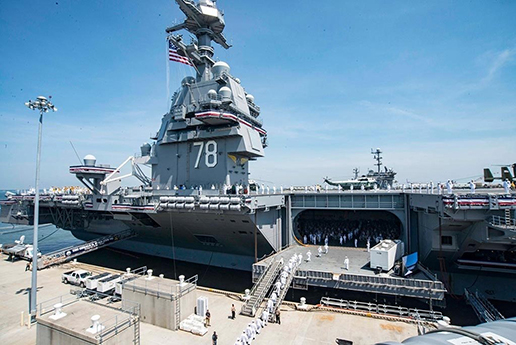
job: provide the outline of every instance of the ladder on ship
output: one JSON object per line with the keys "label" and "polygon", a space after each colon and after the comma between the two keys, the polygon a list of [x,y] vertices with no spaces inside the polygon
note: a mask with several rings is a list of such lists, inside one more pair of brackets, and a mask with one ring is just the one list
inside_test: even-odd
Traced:
{"label": "ladder on ship", "polygon": [[498,320],[505,319],[503,315],[491,304],[486,297],[477,291],[473,295],[469,290],[465,289],[465,295],[466,299],[472,307],[475,313],[481,322],[490,322]]}
{"label": "ladder on ship", "polygon": [[254,317],[255,313],[258,308],[262,303],[267,293],[277,278],[281,268],[281,262],[278,260],[271,262],[271,263],[262,274],[251,290],[250,295],[251,296],[241,308],[241,314],[249,316]]}
{"label": "ladder on ship", "polygon": [[113,244],[114,243],[137,236],[136,232],[132,230],[127,230],[101,237],[78,245],[68,247],[43,255],[38,260],[38,269],[43,269],[50,266],[64,263],[79,256]]}
{"label": "ladder on ship", "polygon": [[[276,311],[281,305],[291,285],[295,275],[296,269],[294,268],[290,273],[286,279],[286,282],[284,288],[280,290],[280,293],[277,298],[277,301],[273,306],[272,312],[271,310],[269,314],[269,319],[268,321],[272,322],[274,321],[276,317],[275,315]],[[271,297],[273,292],[272,291],[269,297],[270,298]],[[281,278],[277,277],[278,281]]]}

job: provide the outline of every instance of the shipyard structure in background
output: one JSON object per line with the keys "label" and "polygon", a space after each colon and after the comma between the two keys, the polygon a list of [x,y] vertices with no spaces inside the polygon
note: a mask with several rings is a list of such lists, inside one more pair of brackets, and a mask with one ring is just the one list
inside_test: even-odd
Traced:
{"label": "shipyard structure in background", "polygon": [[[230,47],[222,33],[225,26],[223,15],[212,1],[175,0],[186,16],[185,22],[167,29],[171,60],[193,65],[197,76],[184,78],[178,91],[173,95],[171,109],[161,118],[161,125],[152,142],[141,147],[141,155],[129,158],[118,168],[98,164],[92,155],[85,157],[83,165],[71,166],[70,170],[90,191],[84,194],[44,195],[40,197],[39,223],[50,223],[72,232],[77,238],[86,240],[130,230],[137,236],[112,244],[119,249],[161,257],[242,270],[252,270],[254,264],[264,257],[288,247],[298,246],[297,253],[305,254],[304,235],[314,229],[313,224],[332,222],[363,225],[365,220],[378,221],[387,220],[396,227],[395,238],[404,242],[404,254],[418,253],[419,261],[436,273],[450,292],[461,293],[465,287],[473,286],[494,299],[516,301],[516,294],[508,287],[516,284],[516,226],[515,222],[516,194],[493,190],[455,193],[442,193],[434,188],[405,190],[385,189],[363,190],[313,190],[279,189],[252,185],[248,179],[250,162],[263,157],[267,142],[267,134],[259,117],[260,108],[238,78],[232,75],[228,63],[214,61],[213,41],[226,49]],[[1,202],[1,222],[33,224],[33,195],[10,195]],[[121,179],[134,175],[142,182],[134,188],[121,187]],[[178,30],[186,30],[196,37],[191,43],[184,41]],[[132,174],[121,176],[123,164],[131,165]],[[146,176],[140,165],[151,166],[151,176]]]}

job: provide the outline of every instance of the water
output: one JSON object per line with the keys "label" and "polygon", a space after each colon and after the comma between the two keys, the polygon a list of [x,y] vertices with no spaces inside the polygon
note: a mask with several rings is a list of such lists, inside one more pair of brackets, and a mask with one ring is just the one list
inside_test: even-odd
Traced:
{"label": "water", "polygon": [[[68,231],[56,228],[53,224],[41,224],[38,228],[38,233],[39,249],[43,255],[44,254],[66,247],[83,243],[83,241],[77,239]],[[26,236],[24,243],[33,244],[33,226],[23,225],[13,225],[4,223],[0,223],[0,243],[3,244],[14,243],[15,240],[19,240],[22,235]]]}

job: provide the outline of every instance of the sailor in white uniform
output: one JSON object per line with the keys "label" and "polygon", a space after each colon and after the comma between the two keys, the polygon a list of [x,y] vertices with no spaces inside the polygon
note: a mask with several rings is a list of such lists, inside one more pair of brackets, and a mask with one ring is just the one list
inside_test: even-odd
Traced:
{"label": "sailor in white uniform", "polygon": [[509,179],[505,179],[503,182],[503,186],[505,194],[510,194],[510,184],[508,180]]}
{"label": "sailor in white uniform", "polygon": [[321,257],[322,255],[322,247],[320,246],[319,245],[317,257]]}
{"label": "sailor in white uniform", "polygon": [[475,184],[472,179],[469,183],[470,191],[470,193],[474,194],[475,192]]}
{"label": "sailor in white uniform", "polygon": [[281,290],[282,284],[280,281],[277,281],[275,284],[275,286],[277,294],[279,294]]}
{"label": "sailor in white uniform", "polygon": [[325,254],[328,254],[328,247],[329,249],[328,244],[327,242],[324,246]]}
{"label": "sailor in white uniform", "polygon": [[257,318],[255,322],[257,329],[256,331],[258,335],[261,331],[261,330],[264,326],[263,321],[259,318]]}
{"label": "sailor in white uniform", "polygon": [[311,261],[311,255],[312,255],[310,251],[309,250],[306,254],[307,256],[306,261],[309,262]]}
{"label": "sailor in white uniform", "polygon": [[267,326],[269,316],[269,312],[266,310],[265,309],[262,313],[261,317],[263,324],[263,326]]}
{"label": "sailor in white uniform", "polygon": [[346,255],[345,257],[344,264],[346,270],[349,270],[349,262],[350,264],[349,259]]}
{"label": "sailor in white uniform", "polygon": [[246,345],[250,343],[249,340],[249,339],[245,330],[244,330],[241,336],[240,335],[240,340],[242,344]]}
{"label": "sailor in white uniform", "polygon": [[453,184],[451,180],[448,180],[446,184],[447,194],[452,194],[453,192]]}
{"label": "sailor in white uniform", "polygon": [[247,328],[246,329],[246,334],[248,338],[250,341],[254,340],[255,336],[255,334],[252,329],[251,324],[248,324]]}
{"label": "sailor in white uniform", "polygon": [[257,327],[255,321],[253,320],[250,324],[251,327],[255,336],[258,334],[257,329]]}

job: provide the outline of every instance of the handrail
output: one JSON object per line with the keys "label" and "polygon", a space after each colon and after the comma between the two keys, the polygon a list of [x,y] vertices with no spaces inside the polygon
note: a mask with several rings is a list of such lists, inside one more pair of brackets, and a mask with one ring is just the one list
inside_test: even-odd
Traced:
{"label": "handrail", "polygon": [[332,298],[328,297],[322,297],[320,302],[321,304],[350,310],[367,312],[368,313],[374,313],[383,315],[387,315],[399,317],[415,318],[419,317],[421,320],[430,321],[435,321],[442,320],[443,316],[441,312],[429,310],[424,310],[413,308],[408,308],[399,306],[395,306],[383,304],[376,304],[369,302],[352,301]]}

